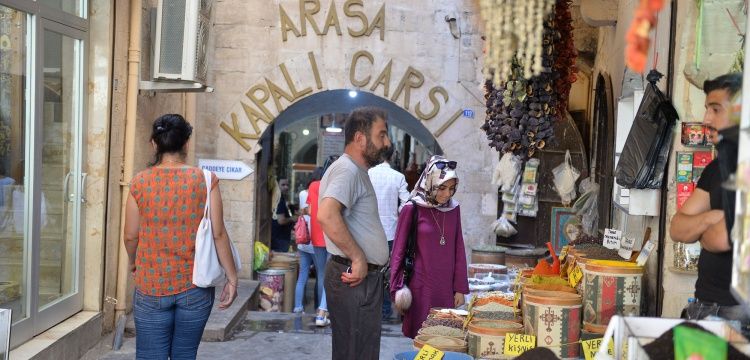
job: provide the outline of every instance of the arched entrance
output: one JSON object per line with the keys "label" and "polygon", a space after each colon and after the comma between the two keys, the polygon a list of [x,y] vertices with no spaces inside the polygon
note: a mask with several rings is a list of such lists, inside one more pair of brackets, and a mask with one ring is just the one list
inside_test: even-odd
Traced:
{"label": "arched entrance", "polygon": [[278,115],[270,126],[265,129],[259,141],[261,150],[256,155],[255,159],[257,170],[255,191],[256,205],[256,239],[266,244],[270,244],[271,222],[271,196],[270,191],[272,178],[287,178],[290,182],[290,190],[286,197],[288,202],[296,204],[299,191],[304,189],[315,167],[322,166],[328,155],[339,155],[343,150],[343,121],[346,115],[354,109],[363,106],[374,106],[384,109],[388,114],[389,133],[395,149],[396,158],[391,165],[402,171],[413,163],[419,165],[433,154],[444,154],[442,149],[433,135],[418,119],[395,103],[371,93],[346,89],[339,89],[320,92],[309,96],[291,105]]}

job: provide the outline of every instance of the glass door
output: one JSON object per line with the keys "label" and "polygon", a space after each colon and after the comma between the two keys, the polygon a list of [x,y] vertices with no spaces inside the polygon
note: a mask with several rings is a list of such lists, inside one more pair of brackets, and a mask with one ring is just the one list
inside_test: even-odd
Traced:
{"label": "glass door", "polygon": [[84,90],[85,78],[85,33],[27,12],[0,5],[0,307],[12,309],[11,347],[14,347],[64,320],[82,309],[82,228],[85,176],[82,169],[85,96]]}
{"label": "glass door", "polygon": [[38,315],[34,322],[35,334],[43,331],[81,309],[82,303],[81,287],[83,276],[81,269],[82,250],[80,241],[83,201],[82,190],[86,176],[82,171],[82,148],[84,96],[83,90],[84,78],[84,34],[50,21],[42,20],[37,43],[37,78],[36,105],[37,115],[34,122],[33,173],[33,220],[34,263],[36,269],[35,286],[33,290]]}

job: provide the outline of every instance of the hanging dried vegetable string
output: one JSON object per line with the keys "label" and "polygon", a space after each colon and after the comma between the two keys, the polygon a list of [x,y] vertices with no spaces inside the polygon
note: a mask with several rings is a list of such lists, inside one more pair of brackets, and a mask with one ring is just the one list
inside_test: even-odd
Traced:
{"label": "hanging dried vegetable string", "polygon": [[[487,116],[482,128],[487,134],[490,146],[502,153],[511,152],[525,159],[533,156],[537,150],[545,147],[553,138],[553,123],[561,113],[557,95],[555,91],[557,86],[555,82],[559,75],[552,69],[555,64],[553,46],[559,39],[560,34],[553,28],[554,22],[551,14],[543,22],[542,35],[539,39],[540,47],[540,61],[531,65],[527,62],[522,64],[519,59],[528,57],[530,53],[535,55],[536,49],[526,49],[531,51],[512,58],[510,64],[510,73],[499,86],[495,86],[493,81],[487,80],[485,84],[486,96]],[[539,75],[525,80],[524,71],[530,67],[541,67]]]}
{"label": "hanging dried vegetable string", "polygon": [[552,10],[555,4],[555,0],[480,0],[480,11],[486,23],[485,33],[488,45],[487,56],[485,63],[485,74],[487,78],[492,78],[494,86],[499,86],[504,82],[508,80],[512,73],[513,62],[522,62],[523,77],[527,79],[540,74],[543,68],[542,61],[543,48],[542,41],[545,19]]}
{"label": "hanging dried vegetable string", "polygon": [[558,112],[563,115],[567,109],[569,94],[572,83],[576,81],[576,63],[577,51],[574,45],[572,19],[570,8],[571,0],[558,0],[555,9],[555,27],[559,34],[559,39],[556,43],[554,50],[555,54],[555,62],[553,68],[559,77],[555,81],[555,90],[559,98],[558,105]]}

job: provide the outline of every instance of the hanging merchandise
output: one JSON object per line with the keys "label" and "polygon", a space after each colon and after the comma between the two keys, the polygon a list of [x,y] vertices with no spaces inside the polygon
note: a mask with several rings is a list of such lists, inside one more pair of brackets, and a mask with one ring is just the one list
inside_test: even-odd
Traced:
{"label": "hanging merchandise", "polygon": [[678,115],[669,98],[660,91],[656,84],[662,76],[658,71],[652,69],[647,77],[648,83],[616,168],[615,176],[618,184],[626,188],[645,189],[660,189],[673,137],[672,128],[678,119]]}
{"label": "hanging merchandise", "polygon": [[650,44],[649,33],[652,28],[656,25],[658,12],[663,8],[665,0],[641,0],[639,5],[635,12],[634,18],[626,35],[626,40],[625,59],[627,67],[639,73],[643,73],[645,71],[648,54],[648,48]]}
{"label": "hanging merchandise", "polygon": [[564,114],[567,109],[569,93],[572,85],[576,80],[576,75],[577,69],[576,65],[577,51],[575,47],[573,33],[572,17],[570,8],[571,0],[558,0],[555,6],[555,18],[554,23],[559,35],[554,48],[554,63],[553,67],[554,71],[558,76],[555,81],[555,92],[558,96],[558,113]]}
{"label": "hanging merchandise", "polygon": [[545,66],[543,62],[543,42],[544,22],[555,6],[555,0],[506,0],[502,1],[490,0],[480,0],[480,12],[486,23],[485,31],[487,44],[486,50],[487,54],[485,72],[488,78],[492,77],[493,83],[498,86],[507,81],[511,73],[515,59],[523,63],[523,77],[528,79],[535,75],[540,74]]}
{"label": "hanging merchandise", "polygon": [[500,217],[491,224],[491,228],[496,235],[502,237],[510,237],[518,233],[517,231],[508,218],[504,217]]}
{"label": "hanging merchandise", "polygon": [[522,163],[519,157],[515,156],[511,153],[505,153],[502,157],[498,164],[497,164],[493,174],[493,185],[499,186],[501,191],[510,192],[518,181],[520,174]]}
{"label": "hanging merchandise", "polygon": [[576,215],[580,217],[582,229],[585,234],[592,235],[598,234],[598,220],[599,216],[598,207],[598,203],[599,185],[590,178],[586,178],[581,181],[579,185],[579,191],[581,195],[575,202],[572,208],[576,211]]}
{"label": "hanging merchandise", "polygon": [[522,216],[533,217],[537,217],[538,205],[538,198],[536,193],[537,183],[537,177],[540,160],[535,158],[527,161],[522,177],[520,187],[517,189],[518,193],[516,196],[518,200],[517,205],[518,214]]}
{"label": "hanging merchandise", "polygon": [[[575,59],[577,55],[572,42],[572,29],[568,0],[560,0],[550,3],[556,7],[554,13],[547,11],[538,28],[539,41],[535,43],[534,53],[529,49],[524,50],[506,46],[499,49],[495,48],[489,53],[490,59],[494,51],[503,51],[507,59],[499,68],[489,59],[490,71],[495,77],[485,83],[487,115],[484,123],[481,128],[486,133],[489,146],[502,153],[512,153],[519,156],[523,160],[533,157],[536,151],[542,149],[554,139],[554,122],[565,118],[570,87],[575,78]],[[494,39],[499,38],[494,43],[503,42],[513,43],[512,39],[519,39],[524,44],[528,31],[520,26],[512,26],[514,21],[519,23],[528,18],[522,15],[512,16],[509,21],[502,21],[503,17],[487,17],[488,39],[491,48]],[[537,9],[541,3],[548,0],[531,0],[529,1],[504,1],[497,5],[489,5],[490,1],[483,1],[484,11],[498,11],[505,15],[527,8]],[[502,30],[496,35],[493,30],[504,26],[511,27],[507,31],[517,31],[518,35],[512,34],[504,38]],[[532,65],[539,70],[530,75]],[[542,12],[534,12],[534,17],[541,16]]]}
{"label": "hanging merchandise", "polygon": [[553,180],[557,192],[561,199],[561,201],[565,207],[569,207],[571,202],[576,198],[576,181],[580,175],[580,171],[574,168],[572,164],[571,155],[569,150],[566,150],[565,161],[552,170],[554,178]]}

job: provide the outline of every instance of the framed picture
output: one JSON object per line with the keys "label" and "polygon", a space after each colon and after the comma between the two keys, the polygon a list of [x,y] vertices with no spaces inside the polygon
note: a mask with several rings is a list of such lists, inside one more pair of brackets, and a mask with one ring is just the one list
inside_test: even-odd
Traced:
{"label": "framed picture", "polygon": [[575,241],[581,231],[581,224],[573,209],[564,207],[551,207],[551,237],[550,242],[557,253],[559,253],[563,246]]}

